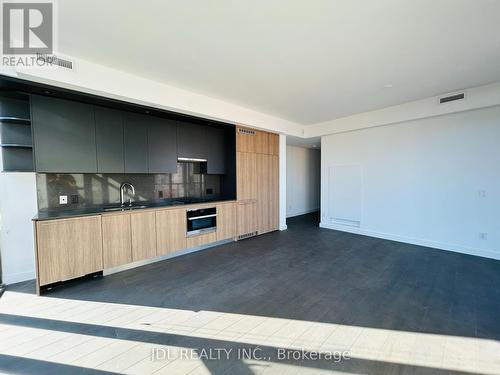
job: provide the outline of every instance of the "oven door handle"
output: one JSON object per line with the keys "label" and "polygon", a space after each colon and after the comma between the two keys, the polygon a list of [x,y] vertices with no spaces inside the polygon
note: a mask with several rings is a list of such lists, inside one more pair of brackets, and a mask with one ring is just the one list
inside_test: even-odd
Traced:
{"label": "oven door handle", "polygon": [[193,220],[205,218],[214,217],[217,215],[215,214],[209,214],[211,215],[207,215],[199,216],[186,218],[189,220]]}

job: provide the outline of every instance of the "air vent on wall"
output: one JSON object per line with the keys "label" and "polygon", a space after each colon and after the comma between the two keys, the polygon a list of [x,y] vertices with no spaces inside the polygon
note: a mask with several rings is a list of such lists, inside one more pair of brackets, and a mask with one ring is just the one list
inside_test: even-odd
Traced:
{"label": "air vent on wall", "polygon": [[254,130],[242,128],[239,128],[238,131],[239,133],[249,135],[254,135],[257,133]]}
{"label": "air vent on wall", "polygon": [[442,104],[458,100],[461,100],[465,98],[465,93],[459,93],[461,94],[456,94],[440,98],[439,100],[440,104]]}
{"label": "air vent on wall", "polygon": [[65,59],[63,59],[55,55],[50,55],[37,53],[37,61],[43,62],[47,64],[50,64],[59,66],[68,69],[73,69],[73,62],[69,60]]}

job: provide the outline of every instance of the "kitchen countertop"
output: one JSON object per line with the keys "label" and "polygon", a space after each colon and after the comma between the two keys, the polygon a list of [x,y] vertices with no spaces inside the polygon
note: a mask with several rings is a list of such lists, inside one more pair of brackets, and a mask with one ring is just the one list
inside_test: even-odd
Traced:
{"label": "kitchen countertop", "polygon": [[113,207],[119,207],[119,205],[110,205],[77,209],[69,210],[62,210],[40,211],[33,217],[32,221],[38,221],[67,218],[108,214],[127,212],[134,212],[143,210],[167,207],[174,207],[191,206],[195,205],[235,201],[235,199],[219,199],[215,200],[207,200],[171,201],[149,202],[134,202],[133,206],[146,206],[139,208],[131,209],[126,207],[121,210],[114,210],[110,211],[105,209]]}

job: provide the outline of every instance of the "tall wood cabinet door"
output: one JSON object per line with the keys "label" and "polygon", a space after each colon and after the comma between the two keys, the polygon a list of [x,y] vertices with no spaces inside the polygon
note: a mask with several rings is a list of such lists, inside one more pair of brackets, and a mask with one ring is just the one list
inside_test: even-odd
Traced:
{"label": "tall wood cabinet door", "polygon": [[102,217],[102,235],[104,268],[109,268],[118,266],[132,262],[131,237],[130,214],[120,214],[116,215],[106,215]]}
{"label": "tall wood cabinet door", "polygon": [[241,127],[237,127],[236,132],[236,150],[240,152],[245,152],[254,153],[256,152],[257,134],[258,132],[252,129],[245,128]]}
{"label": "tall wood cabinet door", "polygon": [[237,202],[237,232],[238,236],[253,234],[257,231],[257,203],[254,201],[246,201],[242,202]]}
{"label": "tall wood cabinet door", "polygon": [[241,152],[237,152],[237,200],[253,200],[257,199],[257,154],[253,153]]}
{"label": "tall wood cabinet door", "polygon": [[256,153],[265,154],[269,154],[269,137],[271,134],[266,132],[258,131],[256,135],[255,150]]}
{"label": "tall wood cabinet door", "polygon": [[39,285],[45,285],[86,275],[103,269],[102,258],[101,225],[101,216],[96,216],[79,218],[42,221],[37,222],[36,227],[38,278]]}
{"label": "tall wood cabinet door", "polygon": [[268,232],[271,230],[270,223],[270,219],[271,203],[270,198],[271,194],[270,189],[270,178],[271,160],[272,156],[264,154],[257,154],[257,177],[256,177],[258,189],[257,190],[257,229],[260,234]]}
{"label": "tall wood cabinet door", "polygon": [[217,212],[217,239],[218,241],[236,237],[236,207],[235,203],[228,203],[226,204],[221,204],[216,206]]}
{"label": "tall wood cabinet door", "polygon": [[273,155],[269,157],[270,166],[269,168],[270,174],[269,178],[270,206],[270,219],[269,223],[271,231],[278,230],[279,226],[279,156]]}
{"label": "tall wood cabinet door", "polygon": [[186,209],[168,209],[164,210],[156,211],[156,231],[157,255],[161,255],[181,250],[186,248]]}
{"label": "tall wood cabinet door", "polygon": [[269,154],[278,156],[279,154],[279,136],[280,135],[276,134],[269,133]]}
{"label": "tall wood cabinet door", "polygon": [[132,258],[133,262],[145,259],[156,257],[156,219],[155,212],[137,212],[130,215],[131,227]]}

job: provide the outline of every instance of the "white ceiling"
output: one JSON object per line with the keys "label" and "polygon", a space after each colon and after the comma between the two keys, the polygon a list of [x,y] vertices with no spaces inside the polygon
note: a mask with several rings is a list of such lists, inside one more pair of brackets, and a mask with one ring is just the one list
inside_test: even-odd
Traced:
{"label": "white ceiling", "polygon": [[206,1],[72,0],[59,2],[59,52],[227,101],[301,124],[311,124],[500,80],[500,0],[302,0]]}

